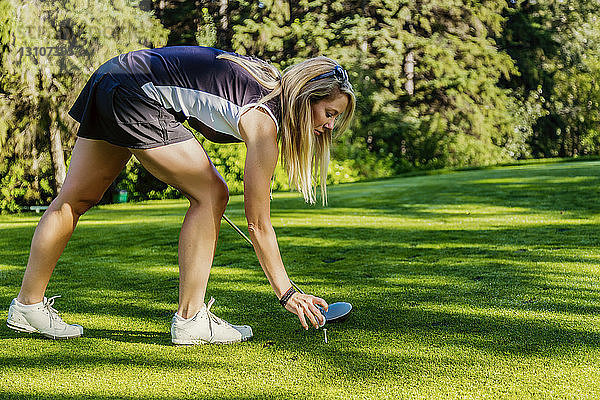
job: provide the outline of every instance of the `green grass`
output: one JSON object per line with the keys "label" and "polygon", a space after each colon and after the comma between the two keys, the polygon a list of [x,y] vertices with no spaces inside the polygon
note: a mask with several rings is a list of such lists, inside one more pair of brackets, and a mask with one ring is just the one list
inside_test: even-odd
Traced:
{"label": "green grass", "polygon": [[[322,331],[303,331],[294,316],[280,308],[250,248],[224,223],[207,294],[217,299],[213,310],[228,321],[253,325],[255,337],[251,342],[229,346],[174,347],[170,344],[169,323],[177,301],[177,236],[186,207],[184,201],[164,201],[96,207],[84,216],[59,263],[46,293],[64,295],[56,304],[65,320],[85,326],[85,338],[68,341],[52,341],[0,329],[0,398],[97,399],[119,398],[168,399],[197,398],[226,399],[320,398],[461,399],[473,398],[600,399],[600,161],[505,167],[344,185],[330,188],[330,208],[306,207],[296,194],[275,194],[272,216],[289,274],[302,287],[331,301],[349,300],[356,308],[346,322],[328,327],[329,344],[324,343]],[[17,216],[0,216],[0,304],[5,304],[0,316],[4,320],[9,302],[17,294],[38,214]],[[227,213],[236,223],[245,226],[240,196],[232,198]]]}

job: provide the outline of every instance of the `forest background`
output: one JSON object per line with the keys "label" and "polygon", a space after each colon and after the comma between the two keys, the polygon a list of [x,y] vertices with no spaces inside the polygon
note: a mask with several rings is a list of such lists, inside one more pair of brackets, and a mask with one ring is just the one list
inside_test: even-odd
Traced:
{"label": "forest background", "polygon": [[[348,71],[357,95],[357,114],[351,129],[336,141],[329,173],[329,184],[384,177],[414,170],[484,166],[534,158],[596,156],[600,154],[599,108],[600,98],[600,0],[367,0],[261,1],[231,0],[0,0],[0,211],[17,212],[30,205],[47,205],[62,187],[78,125],[67,113],[91,73],[107,59],[131,50],[168,45],[206,45],[259,57],[282,69],[306,58],[324,54],[340,62]],[[128,190],[130,200],[179,197],[178,192],[153,178],[133,159],[110,189],[105,201],[117,190]],[[244,145],[216,145],[199,138],[234,194],[242,190]],[[287,178],[278,166],[273,188],[288,189]]]}

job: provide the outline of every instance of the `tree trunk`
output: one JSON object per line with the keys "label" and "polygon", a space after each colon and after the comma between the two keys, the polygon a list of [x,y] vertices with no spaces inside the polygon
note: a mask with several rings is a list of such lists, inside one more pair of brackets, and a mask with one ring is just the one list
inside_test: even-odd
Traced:
{"label": "tree trunk", "polygon": [[41,198],[40,193],[39,176],[40,172],[40,168],[39,155],[37,147],[38,146],[37,141],[34,134],[31,150],[32,161],[31,170],[33,177],[32,188],[35,193],[37,198]]}
{"label": "tree trunk", "polygon": [[54,121],[49,125],[50,137],[50,148],[52,164],[54,173],[54,177],[56,194],[60,192],[66,177],[66,166],[64,157],[64,153],[60,131]]}
{"label": "tree trunk", "polygon": [[229,42],[230,32],[228,32],[228,0],[219,0],[219,13],[220,17],[218,35],[217,39],[219,47],[228,47]]}
{"label": "tree trunk", "polygon": [[219,13],[221,17],[220,21],[221,29],[225,32],[227,31],[228,27],[228,18],[227,14],[228,6],[228,0],[220,0],[220,4]]}
{"label": "tree trunk", "polygon": [[404,70],[407,80],[405,84],[405,88],[406,92],[410,95],[414,95],[414,66],[415,62],[414,57],[414,53],[411,49],[405,57]]}
{"label": "tree trunk", "polygon": [[157,16],[161,21],[164,25],[164,17],[165,9],[167,5],[167,1],[165,0],[160,0],[156,2],[152,2],[155,4],[158,3],[154,10],[158,10],[157,15]]}
{"label": "tree trunk", "polygon": [[566,132],[563,132],[561,128],[557,128],[556,132],[560,139],[560,147],[559,154],[557,154],[561,157],[566,157],[567,150],[566,149]]}

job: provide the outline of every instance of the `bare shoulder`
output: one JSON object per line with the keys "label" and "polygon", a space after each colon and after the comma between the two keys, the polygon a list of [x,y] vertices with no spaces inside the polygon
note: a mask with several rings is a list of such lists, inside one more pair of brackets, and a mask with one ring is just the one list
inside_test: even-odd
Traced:
{"label": "bare shoulder", "polygon": [[274,121],[265,111],[260,108],[252,108],[244,113],[241,117],[239,123],[240,134],[245,143],[248,143],[257,140],[271,139],[276,142],[277,129]]}

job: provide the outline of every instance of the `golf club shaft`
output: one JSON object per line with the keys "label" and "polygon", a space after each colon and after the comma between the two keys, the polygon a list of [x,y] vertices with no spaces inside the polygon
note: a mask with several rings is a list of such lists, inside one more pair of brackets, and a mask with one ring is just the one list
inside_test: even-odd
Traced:
{"label": "golf club shaft", "polygon": [[[251,245],[253,246],[252,242],[227,216],[223,215],[223,219],[239,234]],[[347,304],[350,308],[342,314],[340,315],[333,316],[330,321],[332,322],[339,321],[345,319],[352,308],[349,303],[343,303],[339,302],[332,305],[341,304]],[[324,310],[319,304],[315,306],[320,310],[321,314],[325,317],[325,321],[329,321],[327,318],[327,314]],[[291,279],[290,280],[291,285],[300,293],[305,294]],[[327,342],[326,330],[325,333],[325,342]]]}
{"label": "golf club shaft", "polygon": [[[253,246],[251,239],[246,236],[243,231],[239,228],[224,214],[223,214],[222,218],[239,234],[252,246]],[[290,281],[293,287],[299,292],[303,294],[305,293],[290,279]]]}
{"label": "golf club shaft", "polygon": [[237,233],[239,233],[252,247],[253,245],[253,244],[251,240],[245,235],[243,231],[236,226],[224,213],[222,217]]}

